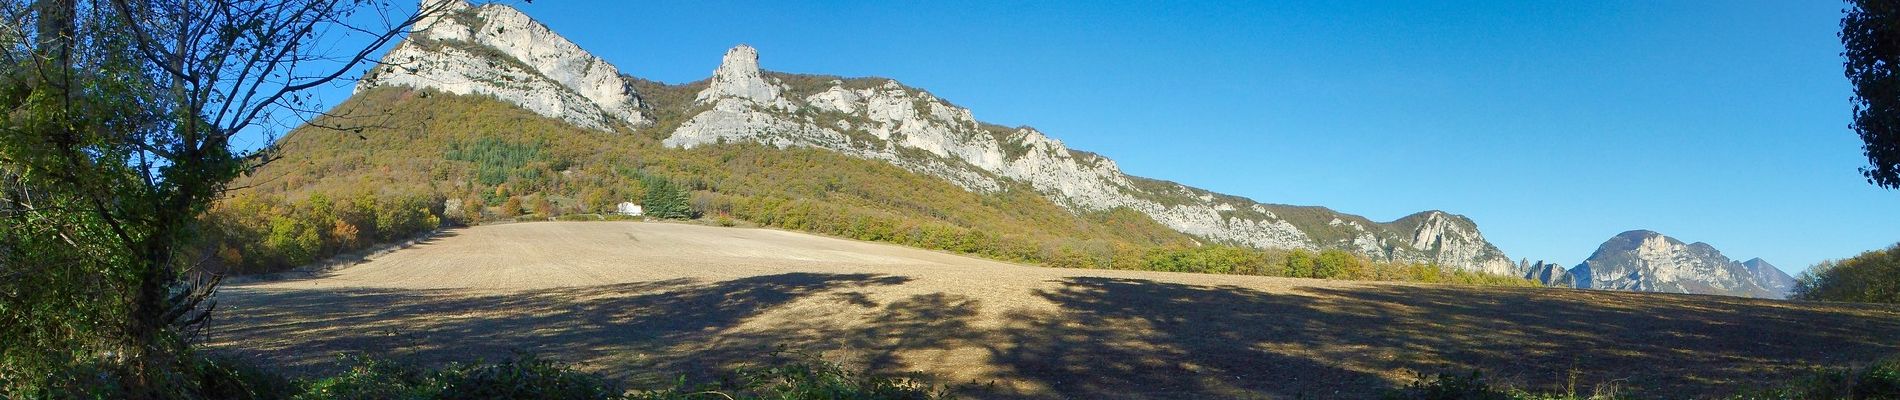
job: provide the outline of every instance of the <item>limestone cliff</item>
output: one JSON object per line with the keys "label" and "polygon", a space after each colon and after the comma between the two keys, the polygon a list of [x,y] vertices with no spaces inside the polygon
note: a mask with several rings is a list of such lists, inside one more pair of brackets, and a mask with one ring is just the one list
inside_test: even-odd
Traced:
{"label": "limestone cliff", "polygon": [[367,73],[357,86],[357,91],[376,86],[402,86],[457,94],[492,96],[531,111],[591,129],[608,130],[615,126],[637,126],[650,123],[638,98],[615,67],[594,56],[514,8],[501,5],[472,6],[463,0],[424,0],[420,6],[432,16],[419,21],[409,37],[383,57],[380,65]]}

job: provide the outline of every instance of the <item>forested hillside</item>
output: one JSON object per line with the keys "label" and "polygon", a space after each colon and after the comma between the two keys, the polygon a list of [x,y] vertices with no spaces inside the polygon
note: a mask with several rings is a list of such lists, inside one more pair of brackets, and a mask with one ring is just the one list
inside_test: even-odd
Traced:
{"label": "forested hillside", "polygon": [[[1376,262],[1342,251],[1284,251],[1225,246],[1176,232],[1131,209],[1074,213],[1023,187],[982,194],[883,162],[809,148],[775,148],[746,141],[682,149],[662,145],[656,132],[676,124],[682,113],[656,113],[659,123],[641,130],[610,132],[580,129],[489,98],[396,88],[376,88],[358,94],[325,117],[280,139],[276,161],[237,182],[241,189],[211,212],[206,261],[231,272],[268,272],[419,234],[442,224],[472,224],[502,220],[598,219],[624,200],[664,211],[672,198],[683,211],[660,217],[702,217],[722,223],[747,223],[978,255],[997,259],[1064,267],[1138,269],[1360,279],[1522,283],[1515,279],[1449,271],[1434,266]],[[637,81],[648,102],[665,111],[670,102],[686,102],[703,84],[669,85]]]}

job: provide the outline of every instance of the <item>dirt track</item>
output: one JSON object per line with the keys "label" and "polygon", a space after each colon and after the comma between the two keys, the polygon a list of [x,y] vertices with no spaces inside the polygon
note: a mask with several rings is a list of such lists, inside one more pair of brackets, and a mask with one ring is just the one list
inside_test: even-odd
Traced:
{"label": "dirt track", "polygon": [[766,230],[632,222],[551,222],[485,226],[456,230],[404,250],[319,276],[228,285],[221,294],[221,319],[209,342],[216,349],[299,371],[334,369],[338,352],[364,353],[428,363],[504,357],[518,350],[568,362],[641,386],[657,386],[682,374],[707,375],[781,345],[884,371],[921,371],[938,383],[995,382],[993,387],[968,389],[977,397],[1142,398],[1271,397],[1364,398],[1421,372],[1460,372],[1482,367],[1494,379],[1536,388],[1559,389],[1574,375],[1583,387],[1611,384],[1657,397],[1702,397],[1798,374],[1812,365],[1857,363],[1900,352],[1900,308],[1783,302],[1728,297],[1361,283],[1256,277],[1029,267],[901,247]]}

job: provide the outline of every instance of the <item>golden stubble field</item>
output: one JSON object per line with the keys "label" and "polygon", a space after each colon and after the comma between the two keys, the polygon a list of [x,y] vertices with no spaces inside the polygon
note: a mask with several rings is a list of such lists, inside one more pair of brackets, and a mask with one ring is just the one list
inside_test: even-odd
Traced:
{"label": "golden stubble field", "polygon": [[964,393],[978,398],[1364,398],[1423,373],[1483,371],[1493,380],[1538,389],[1611,385],[1661,398],[1707,397],[1796,376],[1815,366],[1861,363],[1900,352],[1900,307],[1790,302],[1708,296],[1368,283],[1261,277],[1039,268],[902,247],[771,230],[637,222],[548,222],[494,225],[452,230],[417,245],[331,272],[227,285],[220,294],[220,314],[207,341],[214,350],[302,373],[338,368],[338,353],[363,354],[429,364],[530,353],[645,387],[663,386],[683,375],[705,377],[784,347],[879,371],[918,371],[937,384],[980,383]]}

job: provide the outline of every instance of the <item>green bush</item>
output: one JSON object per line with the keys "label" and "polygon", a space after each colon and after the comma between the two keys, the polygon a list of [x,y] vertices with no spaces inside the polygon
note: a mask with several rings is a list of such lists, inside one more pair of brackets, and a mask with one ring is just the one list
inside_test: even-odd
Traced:
{"label": "green bush", "polygon": [[348,361],[352,365],[342,373],[305,382],[300,391],[292,398],[302,400],[333,399],[343,400],[398,399],[425,398],[419,388],[425,384],[423,372],[406,365],[368,358],[353,358]]}
{"label": "green bush", "polygon": [[618,398],[623,394],[622,390],[607,383],[596,375],[579,372],[555,363],[530,357],[524,357],[495,364],[481,364],[453,365],[434,374],[423,393],[430,399],[609,399]]}

